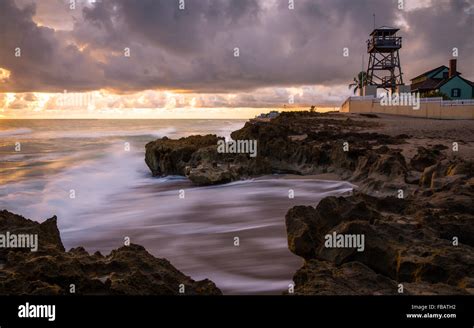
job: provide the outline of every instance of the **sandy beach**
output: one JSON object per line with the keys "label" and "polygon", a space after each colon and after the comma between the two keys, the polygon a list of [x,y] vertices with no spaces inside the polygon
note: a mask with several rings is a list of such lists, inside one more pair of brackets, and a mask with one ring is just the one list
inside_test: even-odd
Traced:
{"label": "sandy beach", "polygon": [[396,148],[402,149],[402,154],[408,158],[412,158],[416,153],[417,148],[421,146],[426,147],[441,144],[452,149],[453,142],[457,142],[459,146],[459,153],[462,153],[462,157],[470,160],[474,159],[474,120],[447,120],[429,119],[399,116],[382,114],[375,114],[377,118],[370,118],[356,114],[340,114],[354,120],[363,120],[377,123],[379,126],[360,130],[363,132],[374,132],[386,134],[394,137],[403,134],[411,136],[407,140],[407,144],[401,145],[396,145]]}

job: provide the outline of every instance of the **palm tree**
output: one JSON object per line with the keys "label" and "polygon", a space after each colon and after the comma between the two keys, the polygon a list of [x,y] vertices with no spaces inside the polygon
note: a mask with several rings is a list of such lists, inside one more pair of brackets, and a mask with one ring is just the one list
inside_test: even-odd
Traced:
{"label": "palm tree", "polygon": [[354,83],[349,84],[349,89],[354,88],[353,91],[355,95],[357,91],[357,90],[361,89],[368,84],[367,81],[367,73],[364,71],[360,71],[357,76],[358,77],[354,77]]}

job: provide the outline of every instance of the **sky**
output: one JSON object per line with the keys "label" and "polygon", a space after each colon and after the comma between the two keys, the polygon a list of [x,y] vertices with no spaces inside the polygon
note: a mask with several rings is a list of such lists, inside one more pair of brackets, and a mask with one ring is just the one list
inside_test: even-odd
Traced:
{"label": "sky", "polygon": [[[474,0],[35,0],[0,0],[0,118],[246,118],[271,109],[316,107],[335,109],[353,92],[347,86],[367,62],[366,41],[375,24],[400,28],[403,44],[400,54],[405,83],[425,71],[448,63],[450,58],[458,58],[458,69],[464,78],[474,81]],[[453,57],[453,48],[457,48],[457,57]]]}

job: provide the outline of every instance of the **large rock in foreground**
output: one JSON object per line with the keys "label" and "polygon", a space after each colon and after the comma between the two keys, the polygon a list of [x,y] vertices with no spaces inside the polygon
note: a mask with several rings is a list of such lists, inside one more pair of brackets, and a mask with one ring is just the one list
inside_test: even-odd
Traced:
{"label": "large rock in foreground", "polygon": [[145,162],[154,176],[180,175],[188,177],[195,185],[210,185],[221,184],[243,179],[257,175],[268,174],[272,172],[269,164],[266,159],[261,157],[253,158],[248,154],[238,153],[220,153],[217,151],[218,145],[218,141],[223,139],[213,135],[198,136],[198,135],[175,140],[165,137],[149,143],[146,146]]}
{"label": "large rock in foreground", "polygon": [[17,295],[21,294],[36,295],[70,294],[71,288],[75,289],[75,294],[138,295],[178,295],[184,286],[184,295],[191,295],[200,294],[207,295],[220,295],[221,291],[210,280],[195,281],[182,273],[172,266],[168,260],[156,258],[150,254],[141,246],[132,244],[112,251],[109,255],[104,256],[97,252],[91,256],[82,247],[74,248],[67,252],[64,250],[56,224],[56,216],[40,224],[4,210],[0,212],[0,233],[5,234],[7,230],[12,234],[38,234],[38,250],[34,252],[24,248],[5,248],[0,251],[0,295]]}
{"label": "large rock in foreground", "polygon": [[[305,264],[294,276],[295,292],[301,294],[398,294],[402,285],[404,294],[474,294],[474,214],[472,209],[474,193],[472,162],[457,159],[450,161],[442,161],[424,170],[419,189],[405,199],[393,197],[374,197],[358,192],[348,197],[326,197],[315,208],[310,206],[296,206],[289,210],[286,217],[289,250],[305,259]],[[363,247],[358,248],[353,245],[338,247],[326,242],[335,233],[341,236],[363,236]]]}

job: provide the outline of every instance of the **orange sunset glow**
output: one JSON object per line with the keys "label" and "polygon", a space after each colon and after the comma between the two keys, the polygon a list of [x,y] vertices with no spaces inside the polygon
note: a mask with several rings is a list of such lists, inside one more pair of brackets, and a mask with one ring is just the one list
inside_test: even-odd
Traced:
{"label": "orange sunset glow", "polygon": [[[337,110],[351,92],[346,86],[364,62],[364,36],[371,28],[372,14],[361,17],[354,14],[362,7],[344,8],[354,16],[346,15],[328,30],[324,20],[309,20],[297,13],[316,11],[316,4],[305,3],[290,10],[275,1],[249,5],[244,10],[258,14],[241,15],[232,5],[220,7],[230,18],[207,19],[192,13],[204,10],[198,2],[190,1],[185,10],[152,4],[156,17],[141,18],[145,3],[134,6],[127,2],[115,1],[8,0],[1,2],[2,36],[0,43],[0,110],[2,117],[13,118],[247,118],[273,110],[307,109],[314,105],[320,111]],[[445,61],[447,55],[435,37],[417,37],[439,27],[429,25],[438,19],[424,22],[417,17],[442,17],[444,21],[458,16],[450,8],[450,1],[421,1],[407,0],[403,10],[387,11],[381,1],[376,19],[399,27],[406,40],[402,60],[406,77]],[[465,78],[473,77],[474,72],[468,54],[473,51],[471,42],[455,32],[456,39],[450,39],[445,46],[459,48],[459,62]],[[321,2],[327,17],[336,17],[344,12]],[[467,22],[457,21],[450,29]],[[467,12],[469,8],[458,7],[459,12]],[[174,15],[175,23],[168,22],[170,15]]]}

